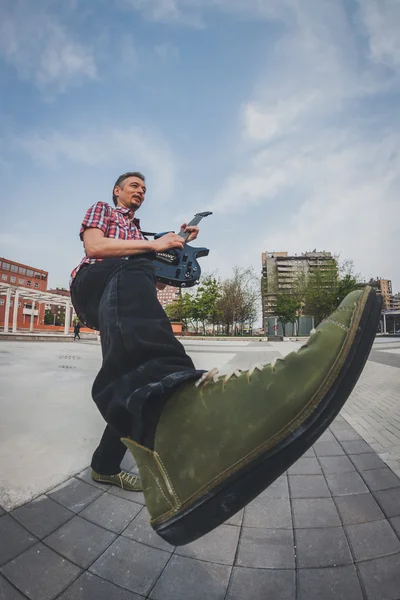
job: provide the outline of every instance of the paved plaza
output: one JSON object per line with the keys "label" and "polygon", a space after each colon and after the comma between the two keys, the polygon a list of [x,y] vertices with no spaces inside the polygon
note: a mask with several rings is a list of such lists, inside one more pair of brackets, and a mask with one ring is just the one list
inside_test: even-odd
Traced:
{"label": "paved plaza", "polygon": [[[92,482],[88,465],[104,425],[90,398],[90,388],[101,358],[99,344],[88,341],[72,343],[0,342],[0,600],[144,600],[386,600],[400,600],[400,340],[377,340],[363,374],[341,414],[308,452],[258,498],[223,525],[194,543],[174,549],[150,529],[143,495]],[[189,341],[184,342],[198,368],[220,367],[223,373],[233,366],[246,369],[256,362],[269,362],[299,347],[296,342]],[[136,473],[136,465],[127,453],[123,467]]]}

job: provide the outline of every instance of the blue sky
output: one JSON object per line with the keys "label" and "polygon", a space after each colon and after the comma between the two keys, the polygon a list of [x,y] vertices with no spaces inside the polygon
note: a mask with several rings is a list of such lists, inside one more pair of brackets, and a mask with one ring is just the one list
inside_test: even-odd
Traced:
{"label": "blue sky", "polygon": [[70,272],[83,256],[77,232],[87,207],[99,200],[111,202],[112,184],[125,170],[141,170],[147,175],[147,199],[138,214],[146,230],[177,229],[197,211],[212,210],[215,214],[204,221],[198,243],[212,249],[208,258],[202,260],[203,269],[229,275],[233,265],[252,266],[260,272],[262,251],[286,250],[293,254],[315,249],[328,250],[354,262],[356,270],[366,277],[392,278],[394,291],[400,291],[399,235],[400,231],[400,35],[400,2],[394,0],[145,0],[0,0],[0,170],[1,184],[0,255],[50,271],[50,285],[67,287]]}

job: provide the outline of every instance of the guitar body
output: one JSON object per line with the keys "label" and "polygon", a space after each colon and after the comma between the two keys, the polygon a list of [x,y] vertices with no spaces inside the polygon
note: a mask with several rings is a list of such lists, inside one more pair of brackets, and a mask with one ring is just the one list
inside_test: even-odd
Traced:
{"label": "guitar body", "polygon": [[201,273],[201,269],[197,259],[209,255],[209,249],[205,248],[195,248],[186,243],[182,250],[173,249],[163,252],[155,253],[156,258],[153,261],[156,271],[156,279],[162,283],[176,287],[191,287],[199,283]]}

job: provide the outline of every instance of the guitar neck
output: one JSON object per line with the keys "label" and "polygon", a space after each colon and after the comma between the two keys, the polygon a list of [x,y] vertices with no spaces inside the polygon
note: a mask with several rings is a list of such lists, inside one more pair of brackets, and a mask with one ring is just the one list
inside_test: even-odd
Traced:
{"label": "guitar neck", "polygon": [[[204,216],[208,215],[196,214],[194,218],[187,224],[188,228],[190,226],[195,226],[202,220]],[[182,231],[178,233],[179,236],[183,238],[185,242],[186,242],[190,234],[190,233]]]}

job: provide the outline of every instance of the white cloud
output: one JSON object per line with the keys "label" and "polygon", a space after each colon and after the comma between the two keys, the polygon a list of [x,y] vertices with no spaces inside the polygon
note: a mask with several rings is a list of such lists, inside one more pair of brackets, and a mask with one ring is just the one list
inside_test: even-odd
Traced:
{"label": "white cloud", "polygon": [[[316,3],[305,0],[297,10],[294,1],[290,27],[281,36],[252,96],[241,109],[237,145],[241,149],[230,174],[215,195],[211,210],[224,215],[229,211],[240,215],[240,221],[254,221],[254,229],[261,230],[260,221],[265,223],[265,233],[253,234],[245,244],[240,254],[242,261],[260,265],[261,251],[287,250],[292,253],[300,253],[314,248],[328,250],[354,260],[356,268],[368,277],[377,275],[393,279],[396,290],[400,289],[399,240],[400,206],[400,135],[392,133],[392,126],[382,113],[363,106],[392,85],[392,78],[374,63],[360,58],[360,49],[355,40],[355,33],[342,3]],[[395,64],[397,53],[394,41],[384,40],[384,26],[375,22],[371,42],[373,58],[391,56],[391,65]],[[230,246],[233,252],[236,241]]]}
{"label": "white cloud", "polygon": [[263,1],[257,0],[120,0],[126,5],[141,13],[146,18],[157,21],[168,22],[178,22],[182,24],[193,26],[204,26],[204,11],[212,9],[244,16],[253,19],[263,18],[270,19],[286,18],[286,9],[292,5],[295,0],[267,0]]}
{"label": "white cloud", "polygon": [[369,45],[371,56],[374,61],[383,63],[391,67],[396,67],[400,66],[400,37],[399,33],[400,19],[400,2],[397,0],[359,0],[360,10],[361,17],[369,39]]}
{"label": "white cloud", "polygon": [[160,195],[160,199],[167,200],[174,188],[176,169],[176,160],[170,147],[161,136],[154,132],[142,129],[138,127],[124,128],[103,127],[100,131],[91,129],[85,132],[81,130],[70,133],[59,131],[35,132],[19,137],[15,137],[10,143],[17,149],[21,149],[30,156],[32,161],[48,168],[57,169],[61,166],[70,165],[82,165],[86,167],[98,167],[115,165],[120,170],[122,165],[127,165],[127,169],[137,169],[151,174],[153,194]]}
{"label": "white cloud", "polygon": [[31,3],[26,0],[16,0],[11,4],[4,0],[0,4],[2,16],[0,26],[0,54],[6,62],[14,67],[22,80],[33,81],[37,87],[42,88],[52,87],[62,91],[72,84],[86,78],[93,79],[97,76],[94,58],[89,48],[74,39],[58,19],[47,12],[41,7],[33,7]]}

